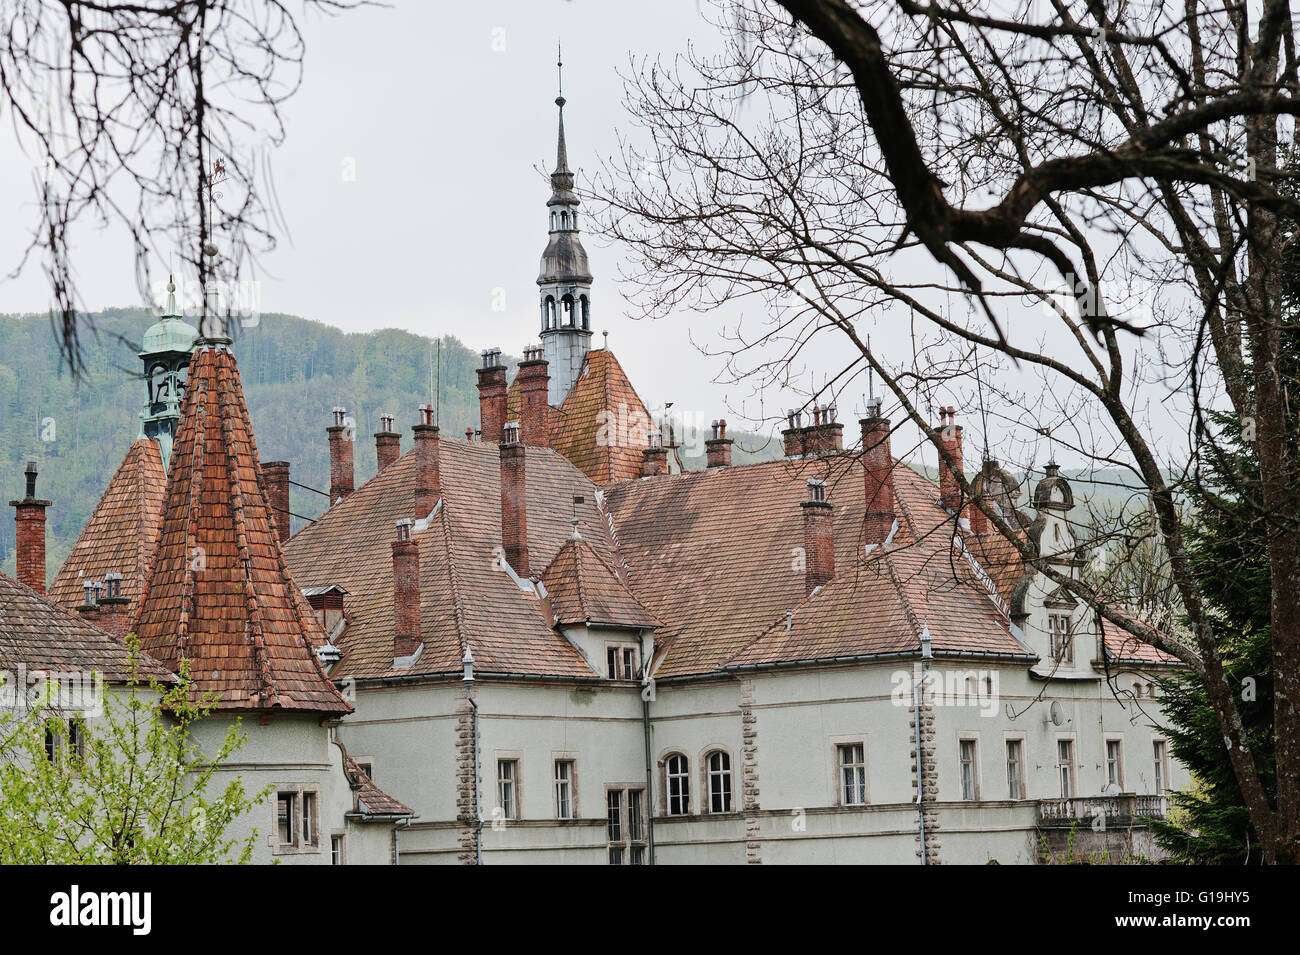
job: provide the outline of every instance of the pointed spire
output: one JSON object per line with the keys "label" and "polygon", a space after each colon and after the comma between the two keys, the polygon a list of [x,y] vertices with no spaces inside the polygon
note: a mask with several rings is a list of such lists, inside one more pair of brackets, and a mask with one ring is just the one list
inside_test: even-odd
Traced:
{"label": "pointed spire", "polygon": [[181,317],[177,309],[175,294],[175,286],[173,276],[169,274],[169,282],[167,288],[168,294],[166,308],[162,317],[166,318],[171,317]]}
{"label": "pointed spire", "polygon": [[566,183],[556,182],[556,176],[571,176],[567,161],[567,148],[564,128],[563,109],[567,102],[562,92],[562,55],[557,42],[557,73],[559,77],[558,86],[559,93],[555,100],[559,113],[556,168],[552,176],[553,185],[557,191],[572,188],[572,178]]}

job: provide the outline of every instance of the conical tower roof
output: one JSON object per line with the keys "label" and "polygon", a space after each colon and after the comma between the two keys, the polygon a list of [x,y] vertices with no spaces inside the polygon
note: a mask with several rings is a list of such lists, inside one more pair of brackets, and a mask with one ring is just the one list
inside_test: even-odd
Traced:
{"label": "conical tower roof", "polygon": [[342,714],[351,710],[319,664],[313,648],[327,637],[288,573],[261,484],[258,457],[235,358],[221,339],[201,339],[192,357],[181,422],[171,463],[161,535],[135,629],[143,649],[175,671],[188,659],[196,692],[216,694],[220,710],[276,710]]}

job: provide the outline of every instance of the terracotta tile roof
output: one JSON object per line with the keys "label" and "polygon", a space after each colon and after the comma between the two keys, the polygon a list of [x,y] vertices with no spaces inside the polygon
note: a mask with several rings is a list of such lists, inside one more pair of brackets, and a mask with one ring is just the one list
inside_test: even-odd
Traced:
{"label": "terracotta tile roof", "polygon": [[1107,619],[1102,618],[1103,643],[1108,657],[1113,663],[1171,665],[1183,665],[1178,659],[1139,639]]}
{"label": "terracotta tile roof", "polygon": [[143,437],[132,443],[49,589],[50,599],[69,610],[84,604],[83,580],[103,581],[106,573],[121,573],[120,595],[130,601],[126,611],[129,617],[135,613],[147,579],[161,523],[166,491],[166,477],[156,441]]}
{"label": "terracotta tile roof", "polygon": [[[335,677],[375,678],[459,672],[466,644],[473,650],[477,672],[579,677],[598,676],[570,643],[547,624],[539,598],[523,590],[499,564],[495,554],[501,546],[499,450],[495,445],[444,438],[438,442],[442,498],[427,528],[413,532],[420,558],[421,628],[426,647],[412,666],[393,670],[394,603],[391,549],[396,519],[409,517],[413,509],[414,454],[409,452],[290,539],[284,552],[296,579],[307,587],[338,585],[348,592],[343,605],[348,624],[337,642],[344,655],[330,674]],[[617,566],[608,529],[594,502],[596,490],[588,478],[560,455],[548,449],[528,448],[526,462],[528,548],[532,568],[546,568],[572,532],[573,495],[585,498],[578,510],[581,532],[601,561]]]}
{"label": "terracotta tile roof", "polygon": [[[606,348],[587,352],[579,376],[560,408],[550,408],[550,446],[570,460],[594,482],[601,485],[640,477],[644,450],[652,420],[645,406],[613,352]],[[507,391],[507,421],[518,421],[519,399],[516,377]]]}
{"label": "terracotta tile roof", "polygon": [[346,775],[353,790],[357,812],[370,816],[400,817],[413,815],[413,811],[398,800],[381,790],[350,756],[344,756]]}
{"label": "terracotta tile roof", "polygon": [[216,693],[219,709],[292,710],[338,714],[352,711],[319,665],[312,645],[325,640],[321,627],[288,572],[261,487],[258,458],[235,358],[227,348],[200,343],[192,356],[181,421],[172,457],[160,541],[135,626],[142,647],[175,671],[183,658],[191,661],[196,693]]}
{"label": "terracotta tile roof", "polygon": [[[130,675],[130,664],[127,649],[123,643],[89,623],[77,614],[66,610],[12,578],[0,572],[0,668],[12,674],[22,665],[29,671],[51,670],[81,673],[99,672],[108,683],[124,684]],[[137,677],[146,682],[151,676],[167,682],[172,679],[171,673],[148,655],[141,653]]]}
{"label": "terracotta tile roof", "polygon": [[[863,559],[864,490],[862,472],[851,454],[814,460],[770,462],[626,482],[606,488],[604,498],[634,593],[666,623],[657,635],[666,645],[658,676],[702,673],[739,662],[772,662],[808,658],[807,654],[878,653],[918,647],[920,627],[929,626],[936,649],[972,653],[1027,654],[1010,634],[997,606],[978,586],[966,559],[951,544],[953,521],[937,504],[938,487],[900,463],[894,471],[899,526],[885,567]],[[806,479],[826,479],[829,499],[833,504],[837,577],[809,600],[799,556],[804,542],[800,503],[807,498]],[[785,632],[786,614],[798,607],[806,619]],[[848,625],[856,612],[881,613],[881,620]],[[915,627],[900,630],[910,611],[916,613]],[[826,619],[810,627],[805,621],[820,614]]]}
{"label": "terracotta tile roof", "polygon": [[651,628],[661,626],[661,621],[641,604],[621,579],[613,567],[600,557],[586,540],[572,538],[565,543],[542,575],[542,582],[548,594],[551,615],[556,625],[606,624],[632,628]]}

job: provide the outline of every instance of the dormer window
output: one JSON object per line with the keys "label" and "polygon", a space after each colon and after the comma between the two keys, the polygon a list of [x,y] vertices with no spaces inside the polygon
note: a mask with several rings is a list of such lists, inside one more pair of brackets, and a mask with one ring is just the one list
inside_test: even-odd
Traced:
{"label": "dormer window", "polygon": [[1051,643],[1051,655],[1053,662],[1061,665],[1074,666],[1074,651],[1069,616],[1062,614],[1051,614],[1048,618]]}
{"label": "dormer window", "polygon": [[635,680],[639,669],[639,648],[636,644],[628,643],[618,643],[616,644],[606,644],[607,658],[607,677],[612,680]]}

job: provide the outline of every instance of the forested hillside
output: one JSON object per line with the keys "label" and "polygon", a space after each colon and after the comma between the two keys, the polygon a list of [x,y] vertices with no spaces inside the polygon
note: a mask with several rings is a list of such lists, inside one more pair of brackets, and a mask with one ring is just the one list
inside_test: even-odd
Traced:
{"label": "forested hillside", "polygon": [[[357,485],[374,474],[373,435],[382,412],[393,412],[407,451],[417,404],[440,398],[440,422],[449,437],[478,424],[477,368],[480,356],[452,337],[442,338],[439,376],[436,340],[393,329],[350,334],[320,323],[286,315],[264,314],[256,326],[239,330],[234,345],[262,460],[290,460],[293,481],[328,491],[328,449],[325,431],[335,405],[345,406],[358,427],[355,460]],[[84,334],[85,375],[77,382],[61,364],[48,320],[41,316],[0,316],[0,501],[22,497],[24,461],[36,459],[40,468],[39,495],[52,501],[47,524],[47,571],[53,577],[139,428],[138,417],[145,395],[138,352],[140,338],[155,318],[143,309],[114,309],[90,317],[95,331]],[[780,442],[736,432],[735,458],[738,462],[780,456]],[[14,525],[9,507],[0,522],[0,569],[14,573]],[[324,509],[326,498],[299,487],[291,487],[291,511],[311,518]],[[653,383],[637,382],[646,401],[653,401]],[[703,468],[703,454],[685,459],[688,468]]]}

